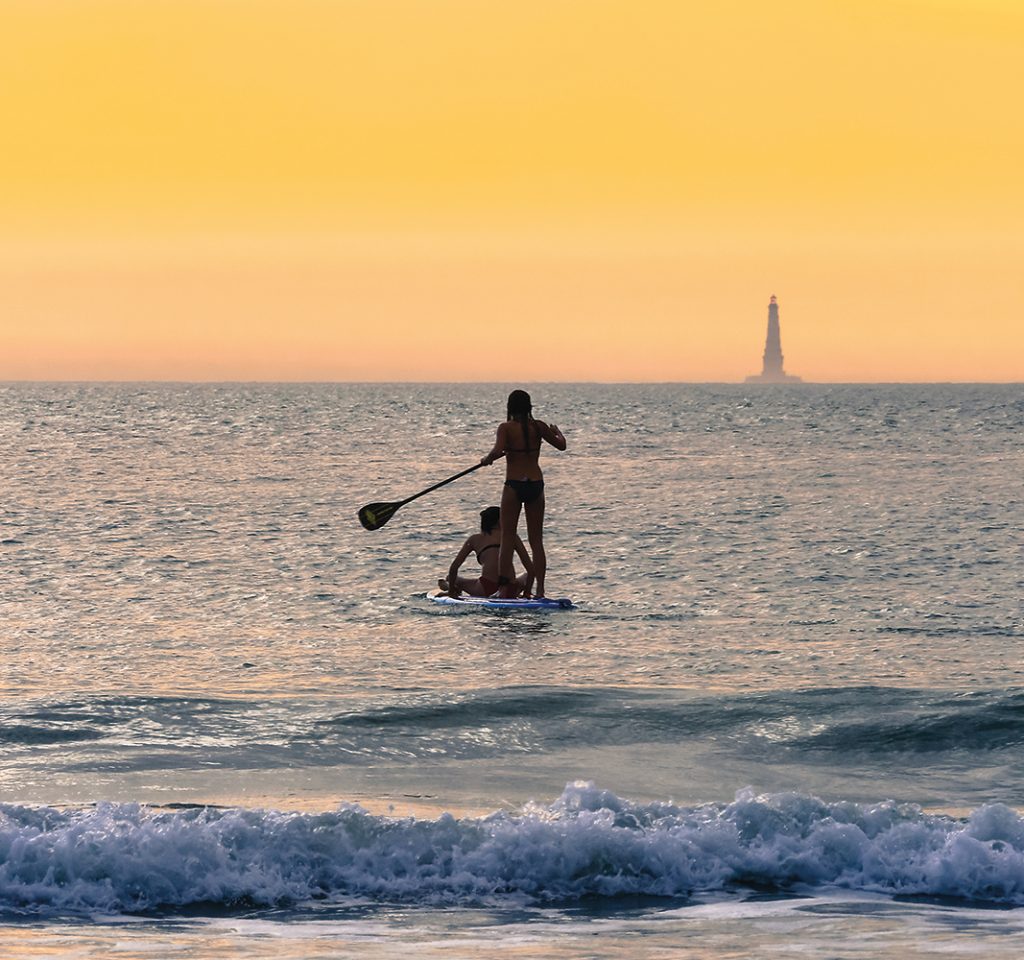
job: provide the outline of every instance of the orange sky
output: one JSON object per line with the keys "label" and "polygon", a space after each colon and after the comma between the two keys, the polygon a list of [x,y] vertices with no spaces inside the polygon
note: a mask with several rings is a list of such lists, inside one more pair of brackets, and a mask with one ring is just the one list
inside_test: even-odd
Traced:
{"label": "orange sky", "polygon": [[0,378],[113,379],[736,380],[759,370],[768,296],[779,295],[787,370],[813,380],[1024,380],[1024,284],[1022,280],[1024,9],[1017,0],[724,0],[713,5],[647,0],[2,0],[0,27]]}

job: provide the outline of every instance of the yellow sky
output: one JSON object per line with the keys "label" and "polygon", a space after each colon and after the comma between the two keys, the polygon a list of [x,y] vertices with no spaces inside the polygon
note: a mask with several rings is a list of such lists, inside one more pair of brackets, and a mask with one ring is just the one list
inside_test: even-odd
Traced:
{"label": "yellow sky", "polygon": [[711,4],[663,0],[0,0],[0,378],[736,380],[759,369],[768,296],[779,295],[788,370],[818,380],[1024,380],[1023,177],[1024,6],[1017,0],[726,0]]}

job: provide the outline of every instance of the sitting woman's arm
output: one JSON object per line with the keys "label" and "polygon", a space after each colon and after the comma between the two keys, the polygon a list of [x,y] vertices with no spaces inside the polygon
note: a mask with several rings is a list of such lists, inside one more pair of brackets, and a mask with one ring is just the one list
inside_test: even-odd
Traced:
{"label": "sitting woman's arm", "polygon": [[531,594],[535,578],[535,571],[532,559],[525,546],[521,538],[517,534],[515,547],[515,551],[523,565],[526,575],[524,594],[527,595]]}
{"label": "sitting woman's arm", "polygon": [[458,583],[458,572],[462,564],[466,559],[472,550],[472,538],[468,538],[465,542],[453,561],[449,569],[448,578],[448,595],[454,597],[458,596],[461,592]]}

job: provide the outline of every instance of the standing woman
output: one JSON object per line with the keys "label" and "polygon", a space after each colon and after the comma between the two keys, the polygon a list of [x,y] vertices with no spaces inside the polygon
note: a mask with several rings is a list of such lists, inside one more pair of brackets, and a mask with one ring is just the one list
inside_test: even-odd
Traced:
{"label": "standing woman", "polygon": [[522,390],[514,390],[507,399],[507,420],[498,426],[494,448],[480,462],[487,466],[504,455],[506,459],[506,479],[502,494],[500,513],[501,539],[499,551],[499,597],[513,596],[513,554],[521,508],[525,509],[528,539],[533,557],[537,598],[545,595],[546,556],[543,544],[543,524],[545,504],[543,475],[539,465],[539,456],[542,439],[563,452],[566,448],[566,441],[558,427],[531,418],[532,403],[529,394]]}

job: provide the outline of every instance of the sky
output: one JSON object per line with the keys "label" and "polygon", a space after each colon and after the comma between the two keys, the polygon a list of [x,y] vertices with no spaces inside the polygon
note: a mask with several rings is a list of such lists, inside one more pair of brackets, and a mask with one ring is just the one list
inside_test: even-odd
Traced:
{"label": "sky", "polygon": [[1018,0],[759,0],[273,0],[0,0],[0,379],[149,380],[732,381],[760,371],[769,296],[778,296],[787,371],[815,381],[1024,381],[1024,110],[1024,5]]}

